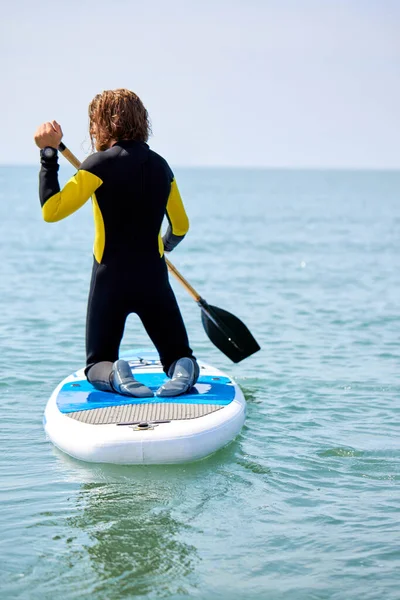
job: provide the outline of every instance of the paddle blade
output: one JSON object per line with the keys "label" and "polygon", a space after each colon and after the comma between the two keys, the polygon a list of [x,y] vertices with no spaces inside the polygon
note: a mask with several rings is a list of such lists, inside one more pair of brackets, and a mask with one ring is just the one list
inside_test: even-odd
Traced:
{"label": "paddle blade", "polygon": [[234,362],[237,363],[261,349],[260,346],[244,323],[234,315],[220,308],[210,305],[202,299],[199,303],[202,310],[201,315],[203,326],[209,338],[214,345],[229,358]]}

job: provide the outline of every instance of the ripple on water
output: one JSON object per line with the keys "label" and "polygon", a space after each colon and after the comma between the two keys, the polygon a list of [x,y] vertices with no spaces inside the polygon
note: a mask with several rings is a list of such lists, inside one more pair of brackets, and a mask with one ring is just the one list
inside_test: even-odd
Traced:
{"label": "ripple on water", "polygon": [[333,448],[322,451],[317,454],[322,457],[356,457],[363,456],[364,452],[351,448],[337,447],[339,448]]}

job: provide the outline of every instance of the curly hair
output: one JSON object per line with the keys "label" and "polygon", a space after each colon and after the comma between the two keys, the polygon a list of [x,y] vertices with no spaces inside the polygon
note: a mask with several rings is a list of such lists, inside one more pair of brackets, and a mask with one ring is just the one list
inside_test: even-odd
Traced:
{"label": "curly hair", "polygon": [[133,140],[146,142],[151,132],[149,116],[147,111],[139,97],[133,92],[123,88],[113,90],[107,90],[95,96],[89,105],[89,129],[92,146],[99,151],[106,150],[109,146],[111,140]]}

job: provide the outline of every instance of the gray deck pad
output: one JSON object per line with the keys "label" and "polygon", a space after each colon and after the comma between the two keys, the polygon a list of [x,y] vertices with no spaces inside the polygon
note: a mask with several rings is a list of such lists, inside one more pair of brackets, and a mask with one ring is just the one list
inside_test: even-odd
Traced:
{"label": "gray deck pad", "polygon": [[222,409],[222,405],[205,404],[151,403],[144,404],[135,404],[105,407],[68,413],[67,416],[81,422],[92,425],[105,424],[125,424],[147,422],[182,420],[198,418]]}

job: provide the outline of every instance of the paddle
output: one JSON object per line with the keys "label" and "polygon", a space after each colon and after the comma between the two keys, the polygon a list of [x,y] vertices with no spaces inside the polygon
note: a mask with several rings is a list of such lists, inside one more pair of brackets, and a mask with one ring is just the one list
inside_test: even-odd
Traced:
{"label": "paddle", "polygon": [[[165,257],[166,264],[169,270],[176,278],[201,308],[201,313],[202,323],[206,333],[213,344],[222,352],[236,364],[259,350],[260,346],[244,323],[238,318],[232,314],[220,308],[208,304],[185,279],[171,262]],[[65,158],[75,167],[79,169],[81,163],[63,143],[61,142],[58,148]]]}

